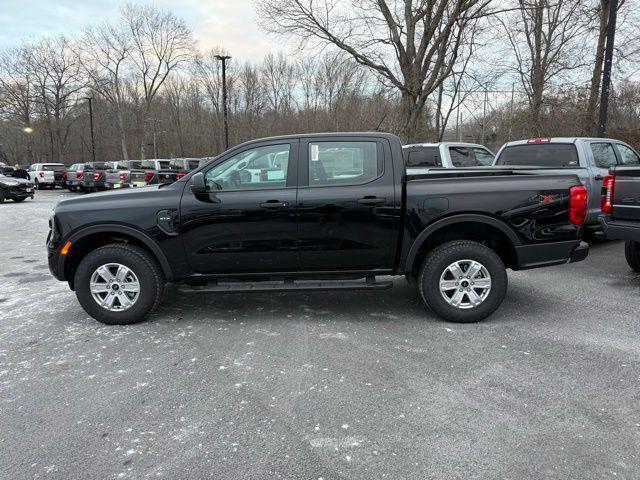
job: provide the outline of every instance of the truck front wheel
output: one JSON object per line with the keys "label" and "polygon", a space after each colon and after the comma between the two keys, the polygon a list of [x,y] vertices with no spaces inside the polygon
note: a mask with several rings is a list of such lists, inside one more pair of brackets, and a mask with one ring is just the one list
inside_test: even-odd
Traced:
{"label": "truck front wheel", "polygon": [[640,243],[632,241],[626,241],[625,246],[625,255],[628,265],[634,270],[640,272]]}
{"label": "truck front wheel", "polygon": [[86,312],[100,322],[113,325],[125,325],[139,322],[160,303],[165,283],[163,273],[154,258],[144,250],[136,246],[125,244],[110,244],[96,249],[84,257],[77,268],[74,279],[77,298]]}
{"label": "truck front wheel", "polygon": [[506,293],[508,280],[504,264],[498,255],[491,249],[477,242],[462,240],[458,240],[445,243],[435,248],[426,258],[419,275],[419,290],[424,301],[430,309],[446,320],[459,323],[468,323],[480,321],[492,314],[501,304]]}

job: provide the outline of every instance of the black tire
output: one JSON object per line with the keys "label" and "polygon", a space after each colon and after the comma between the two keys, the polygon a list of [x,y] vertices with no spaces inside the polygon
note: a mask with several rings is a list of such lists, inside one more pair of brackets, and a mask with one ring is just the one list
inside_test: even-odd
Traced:
{"label": "black tire", "polygon": [[632,241],[626,241],[625,246],[625,256],[628,264],[634,271],[640,272],[640,243]]}
{"label": "black tire", "polygon": [[[99,248],[91,252],[84,257],[77,269],[74,278],[76,295],[81,305],[87,313],[100,322],[111,325],[125,325],[139,322],[157,307],[161,300],[164,288],[165,280],[161,268],[153,257],[146,251],[138,247],[125,244],[111,244]],[[91,277],[98,267],[109,263],[117,263],[125,266],[136,274],[140,287],[139,296],[133,305],[125,311],[111,311],[99,305],[90,292],[90,283]]]}
{"label": "black tire", "polygon": [[40,190],[41,188],[37,179],[36,178],[34,182],[35,188],[36,190]]}
{"label": "black tire", "polygon": [[4,193],[1,189],[0,191],[0,204],[4,203],[5,198]]}
{"label": "black tire", "polygon": [[[421,269],[419,277],[419,290],[425,304],[435,313],[446,320],[458,323],[468,323],[481,321],[491,315],[501,304],[506,294],[508,279],[504,264],[498,255],[491,249],[479,243],[465,240],[455,240],[443,244],[435,248],[426,258]],[[463,260],[471,260],[480,263],[489,273],[491,281],[490,289],[486,297],[479,305],[468,308],[461,308],[454,306],[447,302],[440,290],[440,279],[449,266]]]}

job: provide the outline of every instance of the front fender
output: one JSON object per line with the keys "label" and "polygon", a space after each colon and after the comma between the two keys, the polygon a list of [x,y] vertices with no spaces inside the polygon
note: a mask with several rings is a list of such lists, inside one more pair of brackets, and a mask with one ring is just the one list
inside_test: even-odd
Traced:
{"label": "front fender", "polygon": [[[85,237],[98,233],[113,234],[121,234],[132,237],[139,241],[150,250],[158,261],[163,271],[165,278],[170,282],[173,278],[173,273],[169,262],[159,245],[150,237],[144,232],[129,226],[118,224],[101,224],[82,228],[72,234],[61,242],[62,245],[68,241],[73,244]],[[66,255],[58,255],[58,272],[64,272],[64,263],[66,259]]]}

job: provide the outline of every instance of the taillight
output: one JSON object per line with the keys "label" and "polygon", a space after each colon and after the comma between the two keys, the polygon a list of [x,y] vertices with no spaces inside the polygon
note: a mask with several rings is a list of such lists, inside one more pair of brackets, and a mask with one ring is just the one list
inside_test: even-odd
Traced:
{"label": "taillight", "polygon": [[93,179],[95,180],[99,180],[99,179],[101,175],[101,173],[99,172],[94,172],[93,175]]}
{"label": "taillight", "polygon": [[146,172],[145,175],[144,179],[147,183],[152,180],[153,176],[153,173],[151,172]]}
{"label": "taillight", "polygon": [[84,173],[82,172],[76,172],[76,178],[80,180],[83,179],[84,175]]}
{"label": "taillight", "polygon": [[569,214],[570,222],[579,226],[583,225],[587,212],[587,189],[583,186],[575,186],[570,188],[569,203]]}
{"label": "taillight", "polygon": [[67,177],[67,172],[64,172],[62,175],[63,179],[65,179],[66,181]]}
{"label": "taillight", "polygon": [[177,174],[177,178],[178,180],[184,177],[187,174],[184,172],[178,172]]}
{"label": "taillight", "polygon": [[39,176],[42,177],[44,177],[44,172],[40,171],[42,172],[39,172]]}
{"label": "taillight", "polygon": [[603,181],[602,187],[601,198],[601,211],[604,213],[611,214],[613,207],[614,192],[615,182],[615,175],[606,175]]}
{"label": "taillight", "polygon": [[124,173],[120,173],[119,175],[120,181],[124,182],[126,178],[126,174]]}

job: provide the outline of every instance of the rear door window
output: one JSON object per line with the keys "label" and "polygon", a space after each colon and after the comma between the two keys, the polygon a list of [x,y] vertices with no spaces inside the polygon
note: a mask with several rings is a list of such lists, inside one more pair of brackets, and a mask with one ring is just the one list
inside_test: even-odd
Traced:
{"label": "rear door window", "polygon": [[438,147],[418,147],[416,148],[410,148],[407,155],[406,167],[417,168],[441,167],[442,165]]}
{"label": "rear door window", "polygon": [[42,166],[42,170],[45,171],[53,171],[63,169],[66,167],[62,164],[45,164]]}
{"label": "rear door window", "polygon": [[617,159],[612,144],[607,142],[596,142],[589,144],[592,152],[594,165],[599,168],[606,169],[617,164]]}
{"label": "rear door window", "polygon": [[566,168],[574,168],[579,167],[579,163],[577,151],[574,144],[552,143],[544,144],[528,144],[507,146],[503,150],[496,161],[496,165],[528,166],[535,167]]}
{"label": "rear door window", "polygon": [[616,144],[616,147],[620,156],[621,162],[625,165],[636,165],[640,164],[640,158],[636,152],[630,148],[625,145],[621,144]]}
{"label": "rear door window", "polygon": [[377,142],[373,141],[354,141],[350,142],[342,141],[328,142],[309,142],[308,162],[309,186],[350,185],[356,185],[366,183],[378,177],[383,172],[383,159],[378,154]]}
{"label": "rear door window", "polygon": [[494,158],[492,154],[483,148],[475,147],[469,147],[453,146],[448,148],[452,164],[456,167],[464,167],[487,166],[492,165]]}

